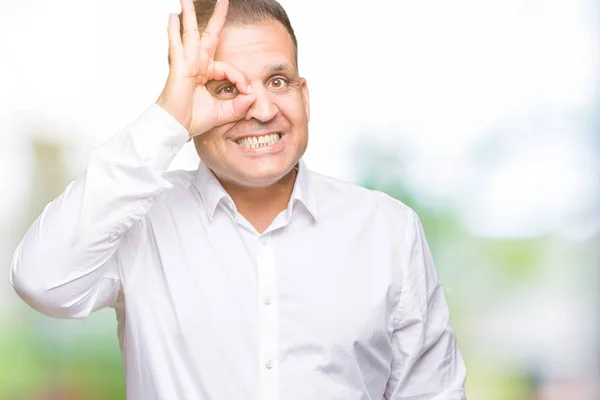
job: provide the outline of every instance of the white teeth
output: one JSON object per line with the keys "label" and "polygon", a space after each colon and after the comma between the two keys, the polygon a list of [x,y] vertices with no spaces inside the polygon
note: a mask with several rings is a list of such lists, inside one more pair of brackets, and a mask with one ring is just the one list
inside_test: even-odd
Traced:
{"label": "white teeth", "polygon": [[271,134],[258,137],[246,137],[241,139],[236,142],[243,147],[252,148],[266,147],[272,145],[279,141],[281,137],[280,134]]}

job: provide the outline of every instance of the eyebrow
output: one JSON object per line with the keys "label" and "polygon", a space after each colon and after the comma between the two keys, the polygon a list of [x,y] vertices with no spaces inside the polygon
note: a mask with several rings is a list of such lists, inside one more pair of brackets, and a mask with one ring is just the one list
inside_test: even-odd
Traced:
{"label": "eyebrow", "polygon": [[274,64],[268,65],[263,68],[263,72],[268,73],[289,73],[294,74],[296,73],[295,68],[293,68],[290,64],[286,63],[277,63],[279,64]]}

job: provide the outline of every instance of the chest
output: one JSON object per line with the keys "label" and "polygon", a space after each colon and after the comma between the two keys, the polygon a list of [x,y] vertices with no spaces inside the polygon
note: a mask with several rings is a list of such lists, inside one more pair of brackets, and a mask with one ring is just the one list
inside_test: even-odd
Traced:
{"label": "chest", "polygon": [[287,226],[263,236],[255,236],[232,223],[212,224],[189,217],[183,235],[181,226],[160,220],[160,229],[150,229],[146,246],[140,250],[135,276],[126,283],[127,310],[130,323],[138,325],[137,331],[154,332],[154,343],[174,343],[173,338],[186,345],[174,350],[221,357],[226,352],[250,359],[260,358],[259,350],[265,346],[265,336],[275,342],[281,354],[297,354],[296,362],[333,359],[347,357],[359,349],[381,349],[389,344],[391,307],[396,295],[393,282],[394,271],[388,247],[376,235],[362,229],[305,223]]}

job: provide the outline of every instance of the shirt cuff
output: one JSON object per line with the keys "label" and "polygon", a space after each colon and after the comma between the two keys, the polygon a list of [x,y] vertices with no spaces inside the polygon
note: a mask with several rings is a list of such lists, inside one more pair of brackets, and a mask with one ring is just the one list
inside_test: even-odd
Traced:
{"label": "shirt cuff", "polygon": [[188,131],[167,112],[156,104],[152,104],[130,127],[130,132],[134,146],[146,164],[161,176],[165,173],[173,159],[182,147],[190,138]]}

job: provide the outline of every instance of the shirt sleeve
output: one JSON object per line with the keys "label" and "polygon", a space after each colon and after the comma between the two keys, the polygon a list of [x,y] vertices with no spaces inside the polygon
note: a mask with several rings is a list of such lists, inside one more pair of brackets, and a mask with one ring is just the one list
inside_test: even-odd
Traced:
{"label": "shirt sleeve", "polygon": [[464,387],[466,371],[462,356],[458,347],[451,322],[443,287],[439,279],[419,218],[413,212],[409,228],[404,238],[404,245],[407,250],[402,260],[402,274],[400,295],[394,317],[394,330],[392,338],[393,356],[391,375],[384,395],[387,400],[419,399],[426,400],[466,400]]}
{"label": "shirt sleeve", "polygon": [[160,107],[153,104],[133,123],[114,136],[106,143],[92,150],[83,176],[71,183],[61,195],[47,206],[29,229],[15,251],[10,265],[10,283],[25,302],[41,313],[55,318],[84,318],[93,311],[115,304],[120,288],[120,246],[130,246],[135,240],[122,241],[123,236],[135,222],[140,221],[164,191],[173,186],[163,177],[170,163],[181,147],[189,138],[188,131]]}

